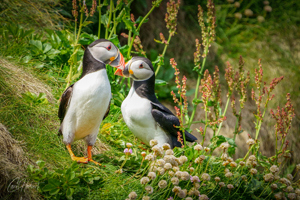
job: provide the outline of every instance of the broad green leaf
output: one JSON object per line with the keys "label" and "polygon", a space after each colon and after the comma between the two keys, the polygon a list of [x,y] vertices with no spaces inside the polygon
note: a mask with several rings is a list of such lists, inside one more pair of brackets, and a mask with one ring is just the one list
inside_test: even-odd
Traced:
{"label": "broad green leaf", "polygon": [[168,83],[166,81],[158,79],[155,80],[155,85],[160,86],[167,85]]}
{"label": "broad green leaf", "polygon": [[21,60],[22,63],[28,63],[32,58],[32,56],[30,55],[26,55],[28,56],[24,56]]}
{"label": "broad green leaf", "polygon": [[36,48],[37,50],[38,51],[43,52],[43,48],[42,43],[40,40],[30,40],[29,43],[30,44]]}
{"label": "broad green leaf", "polygon": [[70,185],[75,185],[79,183],[80,181],[80,179],[76,177],[77,178],[74,178],[70,181],[69,182]]}
{"label": "broad green leaf", "polygon": [[[139,16],[137,20],[136,19],[135,23],[140,23],[142,21],[143,17]],[[142,22],[145,23],[146,23],[150,20],[148,19],[146,19]]]}
{"label": "broad green leaf", "polygon": [[[45,163],[44,161],[40,160],[39,159],[36,163],[39,167],[41,169],[44,167]],[[44,93],[39,93],[42,94]]]}
{"label": "broad green leaf", "polygon": [[68,199],[72,199],[72,196],[74,192],[74,189],[72,188],[68,188],[66,192],[66,198]]}
{"label": "broad green leaf", "polygon": [[82,26],[84,27],[94,22],[90,21],[86,21],[84,22],[83,22]]}
{"label": "broad green leaf", "polygon": [[48,43],[44,43],[46,44],[43,44],[43,53],[47,53],[51,48],[52,50],[52,45]]}
{"label": "broad green leaf", "polygon": [[55,195],[61,190],[58,188],[52,190],[51,191],[50,189],[49,194],[53,196],[54,195]]}

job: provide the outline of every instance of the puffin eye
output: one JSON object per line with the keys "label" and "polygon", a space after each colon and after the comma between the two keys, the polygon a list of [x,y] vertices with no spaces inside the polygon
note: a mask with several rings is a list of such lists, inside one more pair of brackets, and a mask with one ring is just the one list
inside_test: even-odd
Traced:
{"label": "puffin eye", "polygon": [[141,65],[140,63],[139,68],[143,68],[144,67],[142,63]]}
{"label": "puffin eye", "polygon": [[110,44],[107,48],[106,46],[107,50],[111,50],[111,46]]}

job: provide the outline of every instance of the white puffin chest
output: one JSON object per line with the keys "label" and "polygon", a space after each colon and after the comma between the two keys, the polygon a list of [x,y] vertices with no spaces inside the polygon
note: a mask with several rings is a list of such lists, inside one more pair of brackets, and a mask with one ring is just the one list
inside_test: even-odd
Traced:
{"label": "white puffin chest", "polygon": [[85,137],[98,131],[100,125],[104,115],[109,105],[109,102],[111,98],[111,89],[109,81],[107,75],[106,70],[103,69],[86,75],[81,79],[74,85],[72,97],[66,118],[66,121],[74,125],[75,131],[71,131],[75,133],[75,140]]}
{"label": "white puffin chest", "polygon": [[168,139],[165,133],[157,124],[154,119],[152,115],[152,106],[149,100],[141,97],[135,92],[132,87],[126,99],[123,102],[121,107],[123,118],[125,122],[133,134],[144,142],[144,143],[149,145],[150,139],[157,139],[161,144],[165,143]]}

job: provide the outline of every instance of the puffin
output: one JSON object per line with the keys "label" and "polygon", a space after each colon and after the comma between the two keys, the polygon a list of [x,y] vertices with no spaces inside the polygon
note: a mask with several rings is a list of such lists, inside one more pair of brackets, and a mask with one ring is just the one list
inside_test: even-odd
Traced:
{"label": "puffin", "polygon": [[[132,133],[144,143],[150,147],[150,140],[155,139],[158,141],[158,146],[163,146],[164,143],[168,143],[172,148],[177,147],[181,147],[182,145],[178,140],[178,134],[180,123],[178,118],[167,108],[159,102],[155,94],[155,74],[153,66],[149,59],[142,57],[134,57],[126,63],[122,75],[120,72],[119,75],[132,78],[133,82],[129,93],[121,105],[121,111],[125,122]],[[193,142],[197,140],[197,138],[185,130],[185,135],[186,141]]]}
{"label": "puffin", "polygon": [[[116,75],[122,75],[122,70],[124,70],[125,64],[123,56],[115,45],[107,39],[98,39],[90,44],[86,49],[84,53],[82,66],[83,68],[81,76],[79,80],[67,88],[62,95],[60,105],[59,104],[58,116],[61,122],[59,130],[59,134],[63,135],[63,141],[70,155],[72,160],[81,163],[86,163],[91,162],[97,165],[101,165],[101,164],[93,160],[91,150],[93,145],[95,144],[100,125],[103,119],[108,115],[110,106],[111,96],[111,88],[106,69],[106,63],[113,67],[117,67]],[[71,145],[74,141],[84,139],[87,145],[87,157],[76,157],[72,151]]]}

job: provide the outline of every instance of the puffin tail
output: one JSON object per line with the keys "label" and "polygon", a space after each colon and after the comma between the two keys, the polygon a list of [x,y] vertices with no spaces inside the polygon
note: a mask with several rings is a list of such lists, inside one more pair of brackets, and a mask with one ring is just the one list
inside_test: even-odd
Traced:
{"label": "puffin tail", "polygon": [[190,133],[186,131],[185,132],[185,137],[186,141],[193,142],[197,140],[197,138]]}

